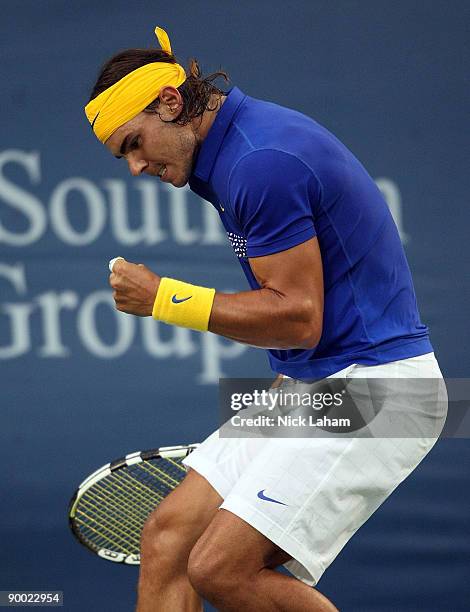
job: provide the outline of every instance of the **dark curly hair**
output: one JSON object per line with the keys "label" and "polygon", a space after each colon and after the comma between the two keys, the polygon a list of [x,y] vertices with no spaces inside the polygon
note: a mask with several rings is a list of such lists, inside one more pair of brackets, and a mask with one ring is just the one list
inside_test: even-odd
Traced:
{"label": "dark curly hair", "polygon": [[[186,125],[193,119],[200,116],[207,110],[213,110],[217,109],[217,101],[212,108],[211,103],[214,94],[219,98],[227,93],[214,85],[214,81],[220,77],[228,83],[229,79],[227,74],[221,70],[204,77],[201,72],[197,60],[193,59],[190,62],[186,81],[177,88],[183,99],[183,110],[173,122],[182,125]],[[120,52],[108,60],[102,68],[90,96],[90,101],[132,71],[148,63],[157,62],[177,63],[176,58],[172,55],[160,49],[129,49]],[[148,112],[154,112],[158,107],[159,101],[157,97],[143,111]]]}

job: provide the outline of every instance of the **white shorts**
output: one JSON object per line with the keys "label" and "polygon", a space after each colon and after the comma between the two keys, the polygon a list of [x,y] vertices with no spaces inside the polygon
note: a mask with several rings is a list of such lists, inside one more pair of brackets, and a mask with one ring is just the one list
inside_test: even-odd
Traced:
{"label": "white shorts", "polygon": [[[206,478],[224,500],[220,507],[233,513],[255,528],[292,557],[285,565],[294,576],[312,586],[316,585],[323,573],[352,536],[405,478],[412,472],[436,442],[437,437],[377,438],[220,438],[217,430],[202,443],[200,447],[185,459],[184,463]],[[377,366],[352,365],[332,377],[355,378],[441,378],[442,374],[433,353]],[[426,402],[420,406],[406,406],[415,419],[432,419],[440,433],[445,421],[446,410],[425,415]]]}

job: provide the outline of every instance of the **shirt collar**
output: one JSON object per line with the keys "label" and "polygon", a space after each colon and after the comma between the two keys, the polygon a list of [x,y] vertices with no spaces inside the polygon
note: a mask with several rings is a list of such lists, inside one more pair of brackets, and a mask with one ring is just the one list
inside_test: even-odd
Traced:
{"label": "shirt collar", "polygon": [[229,92],[212,125],[199,150],[195,165],[192,174],[204,182],[208,182],[213,167],[226,133],[232,122],[234,116],[239,107],[246,97],[237,87],[233,87]]}

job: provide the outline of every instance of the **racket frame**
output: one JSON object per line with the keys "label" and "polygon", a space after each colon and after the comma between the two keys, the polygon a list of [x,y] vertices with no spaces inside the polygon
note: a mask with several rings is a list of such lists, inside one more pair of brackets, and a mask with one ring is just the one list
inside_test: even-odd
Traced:
{"label": "racket frame", "polygon": [[98,482],[117,470],[149,460],[161,458],[177,458],[186,457],[200,445],[194,442],[194,444],[163,447],[142,451],[136,451],[106,464],[93,472],[86,478],[81,483],[73,495],[69,503],[68,512],[69,526],[76,539],[90,551],[102,558],[117,563],[123,563],[129,565],[140,565],[140,554],[129,554],[113,551],[105,548],[95,549],[91,547],[82,535],[75,522],[75,513],[80,500],[87,491]]}

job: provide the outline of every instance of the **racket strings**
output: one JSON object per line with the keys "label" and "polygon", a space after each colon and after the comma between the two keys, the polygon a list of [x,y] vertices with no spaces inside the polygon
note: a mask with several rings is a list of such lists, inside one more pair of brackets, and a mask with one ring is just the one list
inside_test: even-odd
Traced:
{"label": "racket strings", "polygon": [[[144,497],[138,494],[139,502],[147,503],[144,508],[145,512],[141,511],[142,506],[135,504],[131,504],[127,501],[130,493],[135,498],[137,493],[129,486],[121,487],[117,487],[117,491],[107,485],[112,484],[103,480],[102,486],[93,487],[88,493],[83,496],[83,503],[95,512],[95,516],[104,515],[114,524],[120,529],[129,530],[134,526],[137,531],[141,528],[142,522],[148,515],[148,511],[158,503],[158,499],[152,496]],[[141,520],[139,522],[137,518],[140,513]],[[133,526],[128,524],[133,522]]]}
{"label": "racket strings", "polygon": [[186,470],[181,464],[183,457],[176,459],[159,457],[118,469],[93,485],[80,499],[76,509],[75,524],[88,545],[96,550],[103,548],[110,549],[127,554],[139,553],[142,528],[151,511],[179,484],[186,474]]}
{"label": "racket strings", "polygon": [[[113,538],[108,535],[103,533],[88,523],[83,521],[80,517],[76,517],[76,525],[85,527],[88,535],[87,540],[88,544],[91,545],[94,550],[104,547],[108,548],[111,544],[116,552],[126,552],[128,546],[124,547],[121,542],[117,541]],[[92,540],[89,536],[90,532],[96,534],[97,537]],[[91,519],[87,519],[87,521]]]}
{"label": "racket strings", "polygon": [[[181,463],[181,458],[179,461],[169,458],[160,458],[157,460],[150,460],[131,466],[138,469],[145,469],[153,474],[158,473],[165,482],[166,480],[172,489],[179,484],[186,474],[186,468]],[[154,482],[153,476],[150,482]]]}
{"label": "racket strings", "polygon": [[157,497],[158,502],[158,492],[153,488],[143,483],[141,479],[127,473],[123,471],[116,473],[116,481],[114,482],[115,486],[120,486],[123,492],[127,494],[132,493],[133,497],[133,501],[137,501],[145,503],[152,502]]}
{"label": "racket strings", "polygon": [[[133,501],[133,497],[128,494],[134,491],[128,486],[116,486],[118,483],[111,483],[104,481],[101,486],[97,487],[93,492],[96,497],[99,497],[103,507],[109,507],[110,512],[114,510],[116,514],[126,516],[137,516],[144,513],[141,505],[136,505]],[[151,501],[156,503],[161,501],[159,494],[155,492],[155,496]]]}
{"label": "racket strings", "polygon": [[179,484],[179,480],[173,478],[163,471],[156,466],[150,464],[148,465],[143,464],[139,464],[139,467],[153,476],[155,476],[163,483],[168,485],[172,489]]}
{"label": "racket strings", "polygon": [[[110,497],[104,497],[100,495],[95,490],[94,493],[83,500],[85,505],[89,504],[96,513],[102,512],[103,504],[105,504],[107,509],[107,515],[111,520],[119,525],[124,524],[124,525],[129,524],[129,529],[133,528],[139,530],[141,526],[141,521],[137,520],[126,508],[126,512],[123,512],[119,505],[118,505],[122,500]],[[125,518],[125,523],[122,522]]]}
{"label": "racket strings", "polygon": [[183,477],[187,474],[187,468],[181,463],[182,459],[176,460],[171,458],[167,458],[163,460],[169,463],[168,464],[174,467],[178,473],[181,473]]}
{"label": "racket strings", "polygon": [[129,501],[129,497],[123,489],[124,495],[120,492],[116,495],[113,491],[110,495],[109,490],[106,486],[104,486],[93,491],[94,496],[99,502],[101,506],[107,508],[111,516],[119,516],[131,521],[137,526],[140,527],[142,523],[142,519],[145,520],[147,508],[143,508],[139,505],[133,504]]}
{"label": "racket strings", "polygon": [[[106,495],[105,501],[106,505],[106,511],[117,511],[126,521],[130,518],[138,514],[145,520],[150,510],[156,506],[163,499],[164,495],[156,491],[155,488],[143,487],[138,480],[123,471],[119,471],[112,474],[107,478],[97,484],[93,489],[101,489]],[[132,500],[140,502],[136,504],[128,500]]]}
{"label": "racket strings", "polygon": [[[118,552],[126,552],[130,545],[134,551],[139,551],[140,535],[144,522],[153,508],[157,505],[161,498],[160,496],[143,495],[132,486],[132,482],[124,481],[124,486],[119,486],[118,481],[123,481],[123,474],[116,472],[109,478],[101,482],[101,488],[106,494],[104,505],[100,500],[93,504],[92,489],[81,499],[82,505],[77,506],[77,512],[83,514],[86,519],[94,524],[93,534],[98,532],[101,537],[108,540],[112,538],[114,544],[125,544],[125,549]],[[128,500],[130,496],[137,502],[132,505],[123,500]],[[88,524],[82,518],[81,524],[86,528]],[[88,539],[95,540],[90,534],[84,534]],[[136,518],[136,509],[140,518],[140,523]],[[100,547],[107,542],[100,541]],[[120,510],[116,517],[116,509]]]}
{"label": "racket strings", "polygon": [[128,544],[130,540],[132,543],[139,534],[138,530],[133,531],[122,523],[112,519],[107,513],[106,518],[106,526],[100,519],[99,507],[87,500],[83,500],[83,505],[81,509],[80,516],[81,520],[85,519],[94,524],[95,531],[99,531],[103,537],[109,538]]}

